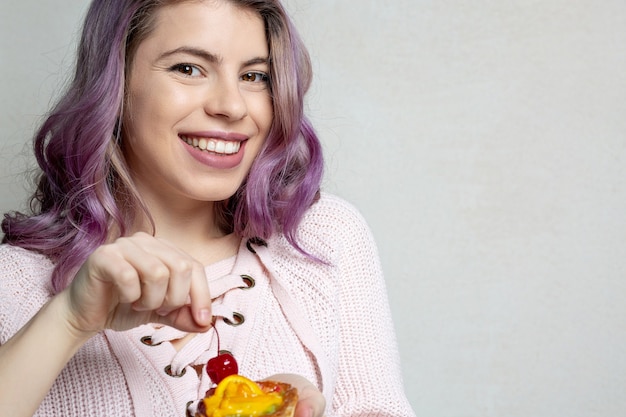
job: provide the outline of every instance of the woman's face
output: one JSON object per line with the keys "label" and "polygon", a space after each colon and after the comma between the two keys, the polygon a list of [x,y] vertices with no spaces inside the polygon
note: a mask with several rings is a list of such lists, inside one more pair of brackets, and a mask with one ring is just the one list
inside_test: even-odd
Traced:
{"label": "woman's face", "polygon": [[233,6],[228,0],[182,2],[161,8],[157,13],[155,29],[139,44],[129,73],[126,113],[124,119],[124,152],[133,177],[142,196],[151,204],[181,204],[223,200],[233,195],[242,183],[267,136],[273,116],[268,80],[269,68],[269,54],[263,21],[256,13]]}

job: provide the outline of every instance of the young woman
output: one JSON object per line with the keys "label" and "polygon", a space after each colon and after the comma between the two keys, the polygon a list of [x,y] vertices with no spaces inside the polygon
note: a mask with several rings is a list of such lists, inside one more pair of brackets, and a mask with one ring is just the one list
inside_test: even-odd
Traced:
{"label": "young woman", "polygon": [[319,141],[303,113],[303,98],[311,79],[309,58],[282,6],[273,0],[94,0],[86,16],[73,82],[35,136],[35,154],[41,170],[30,214],[7,214],[3,222],[4,243],[0,248],[0,416],[184,416],[212,385],[204,365],[222,349],[230,351],[239,364],[239,373],[253,379],[273,378],[294,384],[300,393],[296,416],[413,416],[402,387],[394,333],[376,248],[366,224],[356,210],[341,199],[319,192],[323,164]]}

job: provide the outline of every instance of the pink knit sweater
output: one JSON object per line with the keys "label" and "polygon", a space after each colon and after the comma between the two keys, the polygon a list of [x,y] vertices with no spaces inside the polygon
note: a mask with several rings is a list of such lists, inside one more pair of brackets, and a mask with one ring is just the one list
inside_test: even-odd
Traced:
{"label": "pink knit sweater", "polygon": [[[337,197],[325,194],[308,212],[299,229],[298,239],[305,249],[326,262],[317,263],[299,254],[280,234],[266,242],[242,241],[237,256],[207,267],[215,315],[220,316],[217,324],[221,348],[232,352],[240,365],[240,374],[253,379],[260,379],[278,373],[298,373],[315,382],[327,398],[327,417],[370,416],[406,417],[415,416],[404,395],[394,331],[375,243],[364,220],[354,208]],[[90,339],[69,362],[40,406],[36,416],[168,416],[184,416],[188,403],[202,397],[211,384],[205,372],[199,377],[192,366],[205,363],[218,352],[214,331],[196,336],[178,352],[169,342],[185,334],[171,328],[145,325],[125,332],[105,331]],[[49,282],[52,264],[41,255],[6,245],[0,245],[0,345],[9,338],[32,317],[51,296]],[[247,289],[248,277],[252,277],[254,285]]]}

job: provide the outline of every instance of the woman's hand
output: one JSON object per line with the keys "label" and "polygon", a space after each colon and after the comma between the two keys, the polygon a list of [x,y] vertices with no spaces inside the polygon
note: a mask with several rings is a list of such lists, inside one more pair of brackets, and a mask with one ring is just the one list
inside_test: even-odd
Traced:
{"label": "woman's hand", "polygon": [[203,265],[170,244],[144,233],[140,233],[100,247],[93,252],[82,266],[69,287],[50,300],[34,317],[0,348],[0,416],[32,416],[65,365],[88,338],[104,328],[124,330],[146,323],[158,322],[176,327],[184,331],[196,332],[209,330],[211,321],[211,300]]}
{"label": "woman's hand", "polygon": [[325,398],[318,388],[305,378],[299,375],[293,374],[277,374],[266,379],[290,384],[298,390],[298,396],[299,398],[294,417],[323,417],[326,404]]}
{"label": "woman's hand", "polygon": [[211,300],[203,265],[167,242],[145,233],[138,233],[132,236],[120,238],[95,250],[81,267],[72,283],[67,289],[69,302],[69,323],[80,334],[92,334],[104,329],[125,330],[147,323],[163,323],[184,331],[199,332],[208,330],[211,322]]}

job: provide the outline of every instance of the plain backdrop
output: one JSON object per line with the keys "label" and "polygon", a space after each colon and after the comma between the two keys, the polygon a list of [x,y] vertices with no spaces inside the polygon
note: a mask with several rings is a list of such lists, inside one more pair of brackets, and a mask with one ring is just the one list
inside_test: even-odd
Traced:
{"label": "plain backdrop", "polygon": [[[561,416],[626,416],[626,2],[622,0],[353,0],[286,0],[310,50],[316,72],[307,107],[323,141],[327,158],[325,189],[348,199],[362,211],[375,234],[386,274],[408,396],[418,416],[444,417]],[[72,60],[78,26],[87,4],[84,0],[27,0],[0,2],[0,209],[23,208],[32,130],[59,91]]]}

